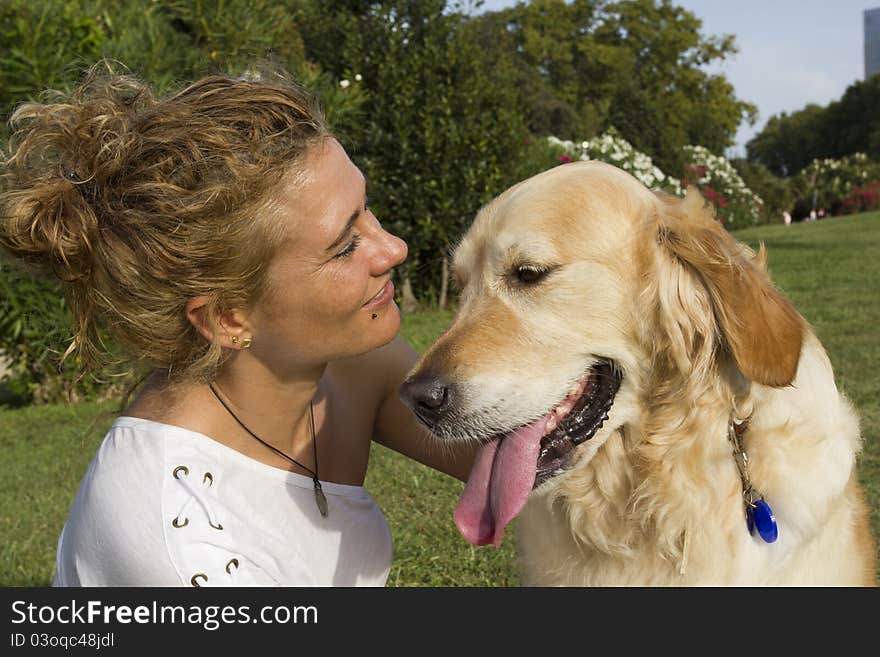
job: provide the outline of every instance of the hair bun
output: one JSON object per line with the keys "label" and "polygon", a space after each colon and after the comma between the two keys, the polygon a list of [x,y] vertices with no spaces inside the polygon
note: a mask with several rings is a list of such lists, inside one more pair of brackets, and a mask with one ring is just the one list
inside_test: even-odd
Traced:
{"label": "hair bun", "polygon": [[93,210],[85,201],[77,185],[61,176],[41,181],[26,190],[16,190],[3,195],[2,209],[3,229],[0,233],[0,239],[6,248],[31,263],[51,267],[62,280],[74,280],[88,273],[91,267],[93,246],[99,234],[97,218]]}
{"label": "hair bun", "polygon": [[51,266],[63,280],[76,279],[88,272],[96,243],[100,239],[99,220],[112,216],[113,200],[107,192],[137,151],[137,115],[140,108],[153,102],[148,87],[130,76],[114,75],[109,64],[103,62],[91,68],[82,83],[69,95],[53,91],[44,93],[44,103],[25,103],[13,113],[10,122],[14,129],[10,142],[10,156],[4,163],[4,186],[0,210],[0,244],[28,261]]}

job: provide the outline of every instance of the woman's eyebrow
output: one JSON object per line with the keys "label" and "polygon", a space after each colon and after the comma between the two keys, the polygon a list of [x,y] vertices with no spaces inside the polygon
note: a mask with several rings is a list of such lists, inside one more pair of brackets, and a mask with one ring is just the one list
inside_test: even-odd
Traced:
{"label": "woman's eyebrow", "polygon": [[[347,235],[351,230],[354,224],[361,213],[361,208],[357,208],[350,216],[344,228],[331,245],[329,245],[324,251],[331,251],[342,243]],[[366,190],[369,184],[366,174],[362,173],[364,180],[364,186],[365,190],[364,194],[364,198],[366,201]]]}
{"label": "woman's eyebrow", "polygon": [[324,251],[331,251],[343,242],[346,236],[351,230],[354,224],[361,213],[361,209],[357,208],[349,218],[344,228],[331,245],[329,245]]}

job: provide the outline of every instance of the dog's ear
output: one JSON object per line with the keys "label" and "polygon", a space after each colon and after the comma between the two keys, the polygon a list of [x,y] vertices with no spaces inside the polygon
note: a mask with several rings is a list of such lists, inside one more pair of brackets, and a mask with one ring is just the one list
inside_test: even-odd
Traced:
{"label": "dog's ear", "polygon": [[[790,384],[796,375],[805,329],[805,322],[792,305],[774,286],[765,268],[766,256],[763,245],[756,256],[744,245],[736,241],[716,219],[697,189],[690,187],[685,198],[659,196],[658,240],[662,254],[661,267],[679,267],[679,274],[661,271],[659,285],[674,283],[675,290],[661,290],[661,312],[672,310],[672,322],[683,349],[711,340],[710,330],[730,354],[741,373],[748,379],[765,385],[778,387]],[[701,335],[682,338],[685,322],[692,322]],[[690,295],[686,281],[703,289],[706,293]],[[683,319],[681,312],[690,316]]]}

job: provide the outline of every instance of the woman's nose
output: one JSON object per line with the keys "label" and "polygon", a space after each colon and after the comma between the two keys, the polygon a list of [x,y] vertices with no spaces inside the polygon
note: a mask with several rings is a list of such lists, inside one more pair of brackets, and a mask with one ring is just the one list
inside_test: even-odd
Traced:
{"label": "woman's nose", "polygon": [[377,221],[376,223],[379,229],[379,247],[381,255],[381,266],[383,272],[404,262],[408,254],[408,247],[405,241],[398,237],[387,231]]}
{"label": "woman's nose", "polygon": [[389,250],[395,265],[398,265],[402,263],[406,260],[408,253],[408,246],[404,240],[390,233],[386,232],[389,242]]}

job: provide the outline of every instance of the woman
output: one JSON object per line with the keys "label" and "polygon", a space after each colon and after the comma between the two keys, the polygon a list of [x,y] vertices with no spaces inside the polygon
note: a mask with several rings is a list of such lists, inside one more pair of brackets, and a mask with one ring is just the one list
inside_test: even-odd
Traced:
{"label": "woman", "polygon": [[383,585],[390,570],[392,547],[388,524],[363,486],[372,439],[464,481],[473,458],[473,448],[439,451],[397,397],[397,388],[417,355],[397,334],[401,324],[390,273],[407,258],[406,243],[385,231],[367,206],[364,177],[327,129],[320,114],[301,90],[280,78],[256,80],[207,77],[166,98],[154,99],[148,87],[132,77],[100,73],[96,66],[68,99],[22,106],[12,115],[14,134],[5,168],[0,244],[23,260],[48,266],[65,281],[75,321],[73,348],[88,367],[100,364],[102,326],[150,375],[136,398],[113,424],[84,476],[58,542],[55,586],[272,585]]}

